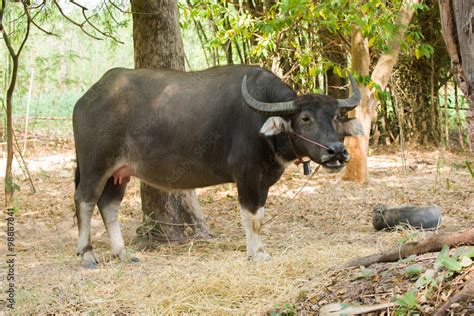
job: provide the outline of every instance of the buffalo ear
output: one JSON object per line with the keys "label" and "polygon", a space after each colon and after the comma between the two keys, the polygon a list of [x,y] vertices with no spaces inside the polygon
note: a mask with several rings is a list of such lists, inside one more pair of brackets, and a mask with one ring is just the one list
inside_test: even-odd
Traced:
{"label": "buffalo ear", "polygon": [[271,136],[279,134],[285,132],[289,132],[292,130],[290,122],[281,117],[277,116],[273,116],[275,117],[270,117],[264,124],[260,130],[260,133],[266,136]]}
{"label": "buffalo ear", "polygon": [[355,118],[350,118],[344,121],[338,121],[336,124],[336,130],[338,134],[339,139],[343,139],[346,136],[359,136],[364,135],[364,131],[363,127],[359,121]]}

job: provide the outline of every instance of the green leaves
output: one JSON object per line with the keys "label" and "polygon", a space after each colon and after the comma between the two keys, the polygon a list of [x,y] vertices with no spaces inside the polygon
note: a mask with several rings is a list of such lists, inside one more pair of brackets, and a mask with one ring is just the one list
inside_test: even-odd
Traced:
{"label": "green leaves", "polygon": [[474,258],[474,247],[466,248],[468,249],[462,248],[458,249],[452,256],[449,256],[449,247],[444,246],[438,255],[435,264],[435,269],[439,270],[442,266],[451,272],[460,272],[463,268],[471,266],[473,262],[471,258]]}
{"label": "green leaves", "polygon": [[429,44],[420,44],[415,50],[415,56],[418,60],[419,59],[423,57],[426,58],[430,58],[434,53],[434,48]]}
{"label": "green leaves", "polygon": [[406,273],[410,275],[417,275],[421,273],[423,269],[423,267],[419,264],[412,264],[406,268]]}
{"label": "green leaves", "polygon": [[472,178],[474,178],[474,172],[469,161],[466,160],[465,163],[466,167],[469,171]]}
{"label": "green leaves", "polygon": [[416,280],[415,284],[416,288],[409,291],[397,299],[398,308],[397,311],[397,315],[404,315],[415,309],[418,309],[417,295],[421,296],[420,301],[426,300],[426,296],[430,293],[438,293],[442,284],[454,274],[460,272],[464,269],[473,265],[474,251],[474,247],[460,247],[455,253],[450,256],[449,253],[449,247],[444,246],[436,258],[433,269],[427,269],[422,274],[423,266],[419,264],[412,264],[405,268],[406,273],[411,276],[414,276]]}
{"label": "green leaves", "polygon": [[[349,42],[354,26],[360,27],[364,35],[369,39],[371,51],[375,53],[389,49],[388,41],[392,40],[399,29],[396,18],[404,1],[398,0],[388,2],[380,0],[338,0],[330,1],[284,0],[269,4],[262,1],[262,5],[257,7],[245,5],[241,2],[216,1],[208,0],[201,1],[188,0],[180,1],[181,25],[187,29],[197,28],[194,24],[198,23],[203,27],[198,31],[203,46],[207,51],[208,63],[216,64],[216,55],[219,60],[225,61],[224,49],[231,43],[234,59],[238,56],[240,62],[257,63],[284,74],[289,73],[295,87],[303,93],[313,91],[323,85],[319,76],[331,67],[338,76],[345,77],[343,66],[333,63],[328,68],[327,55],[337,45],[345,54],[349,54],[349,45],[343,45]],[[387,94],[377,89],[377,98],[386,100]],[[430,53],[426,48],[420,46],[422,56]],[[411,49],[418,45],[410,45]]]}
{"label": "green leaves", "polygon": [[15,193],[13,192],[17,191],[21,191],[21,187],[16,183],[15,183],[13,178],[12,176],[8,176],[6,180],[6,184],[7,192]]}
{"label": "green leaves", "polygon": [[397,302],[402,311],[408,311],[416,309],[418,305],[417,302],[415,293],[417,293],[413,290],[411,290],[406,293],[398,298]]}
{"label": "green leaves", "polygon": [[457,261],[450,257],[444,257],[439,260],[441,265],[448,269],[448,270],[457,272],[461,271],[462,267],[461,263]]}

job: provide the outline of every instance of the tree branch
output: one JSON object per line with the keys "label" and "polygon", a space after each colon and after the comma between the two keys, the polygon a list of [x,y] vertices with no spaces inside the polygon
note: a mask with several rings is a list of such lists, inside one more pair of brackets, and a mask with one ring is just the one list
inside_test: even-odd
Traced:
{"label": "tree branch", "polygon": [[53,2],[58,9],[61,15],[67,20],[73,24],[77,26],[88,36],[97,40],[104,40],[101,38],[97,37],[90,33],[85,30],[84,25],[86,22],[79,23],[75,21],[65,14],[61,7],[57,2],[57,0],[54,0]]}
{"label": "tree branch", "polygon": [[80,4],[73,0],[69,0],[71,1],[69,2],[81,8],[83,12],[84,11],[88,10],[88,8]]}
{"label": "tree branch", "polygon": [[112,1],[110,0],[109,3],[118,10],[122,13],[126,14],[127,13],[133,13],[125,10],[124,10],[117,5]]}
{"label": "tree branch", "polygon": [[22,3],[24,11],[27,17],[27,21],[26,32],[24,37],[16,54],[16,57],[18,57],[23,49],[26,42],[28,38],[31,26],[31,22],[32,22],[31,18],[29,15],[26,1],[24,0],[22,0]]}
{"label": "tree branch", "polygon": [[396,23],[400,27],[395,34],[393,40],[388,43],[390,51],[382,55],[377,62],[372,73],[372,81],[380,85],[381,89],[385,89],[389,81],[393,69],[397,61],[400,50],[400,43],[411,21],[414,12],[413,5],[419,3],[421,0],[406,0],[401,9],[400,10]]}
{"label": "tree branch", "polygon": [[338,35],[348,47],[350,51],[351,48],[351,44],[343,35],[338,28],[336,31]]}
{"label": "tree branch", "polygon": [[[58,35],[50,31],[48,31],[43,28],[37,24],[34,20],[35,17],[40,13],[46,2],[44,0],[41,4],[33,8],[36,9],[40,8],[40,11],[36,13],[33,17],[31,16],[28,9],[26,7],[25,9],[25,13],[32,24],[38,29],[48,35],[57,36],[59,36]],[[25,3],[24,5],[26,5]]]}
{"label": "tree branch", "polygon": [[73,1],[70,2],[74,4],[75,4],[82,8],[82,14],[84,17],[86,22],[94,29],[101,34],[106,37],[108,37],[115,41],[119,43],[123,44],[125,43],[119,40],[109,33],[107,32],[102,31],[93,24],[89,19],[90,17],[87,16],[86,13],[87,8],[85,8],[82,6],[78,4],[77,4]]}
{"label": "tree branch", "polygon": [[117,25],[123,24],[117,20],[112,13],[112,12],[107,4],[107,2],[108,1],[104,0],[104,5],[113,21],[117,24],[119,24]]}
{"label": "tree branch", "polygon": [[[0,26],[0,28],[2,31],[3,38],[9,52],[12,58],[16,58],[16,54],[11,44],[9,36],[6,32],[3,26],[3,23],[1,23]],[[5,3],[5,0],[2,0],[2,7]],[[3,9],[1,12],[1,16],[3,19]]]}

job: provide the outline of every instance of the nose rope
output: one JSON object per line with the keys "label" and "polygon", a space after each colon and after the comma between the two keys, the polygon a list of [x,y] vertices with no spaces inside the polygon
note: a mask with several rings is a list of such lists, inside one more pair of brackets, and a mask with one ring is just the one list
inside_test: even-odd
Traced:
{"label": "nose rope", "polygon": [[309,139],[303,136],[293,132],[294,135],[306,141],[316,145],[320,147],[328,150],[329,149],[328,147],[317,142]]}

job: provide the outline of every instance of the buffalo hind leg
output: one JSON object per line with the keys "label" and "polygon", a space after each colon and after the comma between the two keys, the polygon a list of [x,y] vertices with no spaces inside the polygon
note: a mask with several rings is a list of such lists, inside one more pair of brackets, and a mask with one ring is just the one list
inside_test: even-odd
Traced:
{"label": "buffalo hind leg", "polygon": [[242,206],[240,212],[243,225],[245,229],[247,249],[247,256],[249,260],[262,261],[267,261],[271,259],[271,257],[264,249],[263,244],[261,240],[261,232],[263,224],[264,211],[263,207],[258,208],[258,210],[254,213],[248,210],[243,207]]}
{"label": "buffalo hind leg", "polygon": [[125,247],[121,231],[118,217],[119,213],[119,208],[125,192],[126,186],[128,181],[121,182],[114,184],[114,179],[112,176],[108,181],[100,198],[98,204],[97,204],[105,226],[110,240],[112,253],[123,261],[138,262],[138,258],[131,255],[127,251]]}
{"label": "buffalo hind leg", "polygon": [[75,196],[76,214],[78,222],[78,228],[79,234],[77,250],[77,255],[81,255],[82,259],[82,263],[85,268],[97,268],[98,259],[93,250],[91,242],[91,220],[93,211],[103,187],[103,181],[100,179],[88,179],[88,181],[82,177],[77,188],[76,187]]}

